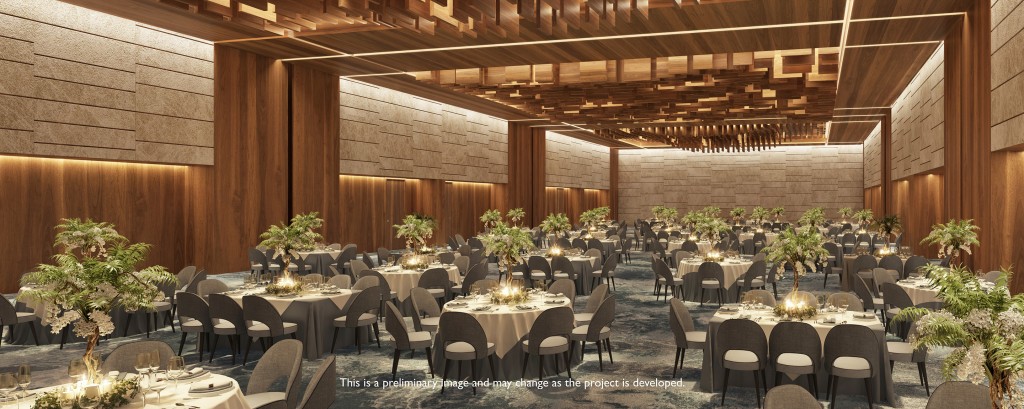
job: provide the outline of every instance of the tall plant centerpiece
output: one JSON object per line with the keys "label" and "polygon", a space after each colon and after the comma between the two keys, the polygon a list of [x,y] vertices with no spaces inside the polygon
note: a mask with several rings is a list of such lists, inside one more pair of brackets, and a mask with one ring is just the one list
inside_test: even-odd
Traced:
{"label": "tall plant centerpiece", "polygon": [[515,208],[510,210],[506,213],[506,217],[508,218],[511,223],[517,227],[519,227],[521,223],[525,218],[526,214],[525,210],[522,208]]}
{"label": "tall plant centerpiece", "polygon": [[479,220],[484,224],[485,229],[489,228],[493,228],[496,224],[502,221],[502,216],[500,211],[496,209],[489,209],[482,214]]}
{"label": "tall plant centerpiece", "polygon": [[695,225],[707,217],[699,211],[689,211],[680,219],[683,224],[691,229],[695,229]]}
{"label": "tall plant centerpiece", "polygon": [[703,238],[709,240],[714,245],[720,242],[720,233],[724,232],[731,231],[731,227],[726,222],[720,218],[707,215],[702,213],[700,218],[698,218],[694,226],[694,230]]}
{"label": "tall plant centerpiece", "polygon": [[572,227],[570,220],[564,213],[560,213],[556,214],[549,214],[542,222],[539,226],[541,230],[547,234],[552,234],[558,237],[564,236]]}
{"label": "tall plant centerpiece", "polygon": [[45,318],[54,334],[59,333],[67,326],[71,325],[74,333],[88,341],[83,358],[88,372],[87,384],[98,382],[99,361],[93,354],[100,337],[113,333],[115,328],[110,315],[111,310],[116,307],[131,312],[153,308],[154,301],[163,301],[164,294],[157,285],[175,282],[175,277],[162,266],[154,266],[138,269],[138,265],[144,262],[150,248],[147,243],[130,243],[128,239],[117,232],[113,224],[76,219],[62,219],[53,244],[60,250],[53,258],[54,264],[41,264],[22,278],[22,284],[30,287],[19,295],[19,299],[33,299],[46,305]]}
{"label": "tall plant centerpiece", "polygon": [[971,247],[979,245],[977,233],[979,227],[973,224],[973,220],[969,219],[965,220],[954,220],[944,224],[937,224],[933,226],[933,230],[920,242],[923,244],[934,244],[939,246],[938,254],[940,258],[950,257],[951,261],[957,261],[961,255],[961,251],[972,254]]}
{"label": "tall plant centerpiece", "polygon": [[929,264],[925,268],[938,290],[939,299],[944,300],[944,308],[938,312],[916,307],[903,309],[894,319],[917,321],[917,333],[909,339],[916,347],[939,346],[955,348],[943,361],[943,376],[949,380],[961,380],[983,385],[987,382],[994,408],[1024,408],[1024,391],[1020,388],[1024,380],[1024,295],[1010,296],[1007,286],[1013,273],[1004,268],[992,289],[986,289],[968,268],[959,265],[948,269]]}
{"label": "tall plant centerpiece", "polygon": [[887,243],[893,234],[899,234],[902,230],[901,218],[897,215],[887,215],[876,221],[875,223],[878,233],[886,238]]}
{"label": "tall plant centerpiece", "polygon": [[652,213],[656,219],[670,223],[674,221],[678,218],[678,210],[675,208],[663,206],[656,206],[652,208]]}
{"label": "tall plant centerpiece", "polygon": [[846,223],[849,219],[851,217],[854,215],[854,210],[850,207],[843,207],[838,210],[838,213],[843,223]]}
{"label": "tall plant centerpiece", "polygon": [[[310,213],[294,215],[289,224],[272,225],[260,236],[263,240],[261,245],[275,250],[274,257],[280,257],[285,267],[289,265],[291,258],[291,251],[306,251],[314,249],[317,242],[323,238],[316,230],[323,226],[323,221],[315,211]],[[287,268],[283,268],[284,272],[287,276]]]}
{"label": "tall plant centerpiece", "polygon": [[770,209],[772,210],[771,211],[771,215],[776,219],[774,220],[778,221],[782,218],[785,213],[785,208],[781,206]]}
{"label": "tall plant centerpiece", "polygon": [[734,223],[740,223],[746,213],[746,209],[745,209],[741,207],[735,207],[730,211],[730,215],[732,216]]}
{"label": "tall plant centerpiece", "polygon": [[853,217],[857,220],[860,225],[860,229],[866,230],[868,226],[872,223],[874,217],[872,209],[863,209],[856,212]]}
{"label": "tall plant centerpiece", "polygon": [[721,213],[721,208],[714,206],[707,206],[702,209],[698,212],[705,215],[705,216],[709,217],[718,218]]}
{"label": "tall plant centerpiece", "polygon": [[606,206],[603,206],[582,212],[579,218],[579,222],[580,224],[590,228],[595,228],[600,224],[606,221],[608,216],[610,215],[610,208]]}
{"label": "tall plant centerpiece", "polygon": [[396,237],[406,239],[406,247],[411,250],[427,246],[426,240],[431,238],[437,222],[432,218],[416,214],[410,214],[405,217],[401,224],[392,226],[396,231]]}
{"label": "tall plant centerpiece", "polygon": [[758,206],[753,208],[751,215],[752,219],[758,224],[763,223],[771,214],[771,210],[760,206]]}
{"label": "tall plant centerpiece", "polygon": [[[826,240],[819,230],[809,226],[794,229],[785,229],[780,231],[776,241],[763,250],[766,254],[766,260],[774,263],[791,264],[794,270],[794,277],[793,292],[797,291],[800,277],[808,272],[817,271],[818,265],[827,261],[830,254],[823,246]],[[777,269],[780,278],[785,268]]]}
{"label": "tall plant centerpiece", "polygon": [[819,207],[816,207],[806,210],[797,222],[802,226],[808,226],[815,227],[822,224],[825,220],[825,216],[823,208]]}
{"label": "tall plant centerpiece", "polygon": [[503,268],[507,273],[507,286],[511,288],[512,277],[511,270],[514,266],[523,262],[523,254],[535,247],[530,233],[519,228],[511,226],[502,221],[497,221],[487,234],[481,236],[480,239],[484,246],[486,253],[492,254],[497,257],[499,264],[499,268]]}

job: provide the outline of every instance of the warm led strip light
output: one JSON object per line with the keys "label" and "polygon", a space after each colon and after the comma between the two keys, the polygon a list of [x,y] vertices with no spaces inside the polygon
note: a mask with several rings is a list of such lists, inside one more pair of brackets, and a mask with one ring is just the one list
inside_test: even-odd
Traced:
{"label": "warm led strip light", "polygon": [[940,40],[934,40],[930,41],[903,42],[891,43],[866,44],[856,45],[848,45],[844,48],[860,48],[881,47],[894,46],[915,45],[938,44],[943,42]]}

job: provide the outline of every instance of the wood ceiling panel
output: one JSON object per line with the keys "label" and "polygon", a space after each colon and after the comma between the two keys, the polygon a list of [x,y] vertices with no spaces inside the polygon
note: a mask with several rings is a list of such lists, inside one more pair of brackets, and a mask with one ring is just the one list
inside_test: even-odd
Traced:
{"label": "wood ceiling panel", "polygon": [[859,120],[855,122],[832,122],[829,134],[829,143],[861,143],[869,136],[871,132],[878,124],[878,120],[868,121]]}
{"label": "wood ceiling panel", "polygon": [[966,10],[972,0],[856,0],[852,17],[854,19],[877,18],[881,17],[919,15],[958,12],[962,12]]}
{"label": "wood ceiling panel", "polygon": [[836,107],[875,107],[890,106],[900,94],[920,68],[935,50],[938,44],[921,44],[847,49],[836,102]]}
{"label": "wood ceiling panel", "polygon": [[936,16],[924,18],[854,22],[850,23],[847,45],[882,44],[928,41],[942,41],[951,28],[960,20],[961,16]]}

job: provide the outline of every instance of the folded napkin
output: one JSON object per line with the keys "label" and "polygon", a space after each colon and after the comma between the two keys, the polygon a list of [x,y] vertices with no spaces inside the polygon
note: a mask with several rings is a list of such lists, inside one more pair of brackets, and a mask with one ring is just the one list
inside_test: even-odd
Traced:
{"label": "folded napkin", "polygon": [[189,393],[207,393],[220,391],[231,388],[233,384],[231,379],[220,379],[216,380],[212,380],[209,382],[198,382],[194,383],[190,386]]}
{"label": "folded napkin", "polygon": [[198,377],[203,375],[208,372],[201,367],[194,367],[185,373],[180,376],[179,380],[184,380]]}

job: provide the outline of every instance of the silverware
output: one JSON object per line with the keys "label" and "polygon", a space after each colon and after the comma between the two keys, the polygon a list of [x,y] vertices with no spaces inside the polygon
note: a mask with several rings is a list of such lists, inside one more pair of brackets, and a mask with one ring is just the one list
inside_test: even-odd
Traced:
{"label": "silverware", "polygon": [[199,407],[198,406],[186,405],[180,402],[176,403],[175,402],[175,406],[183,407],[187,407],[189,409],[199,409]]}

